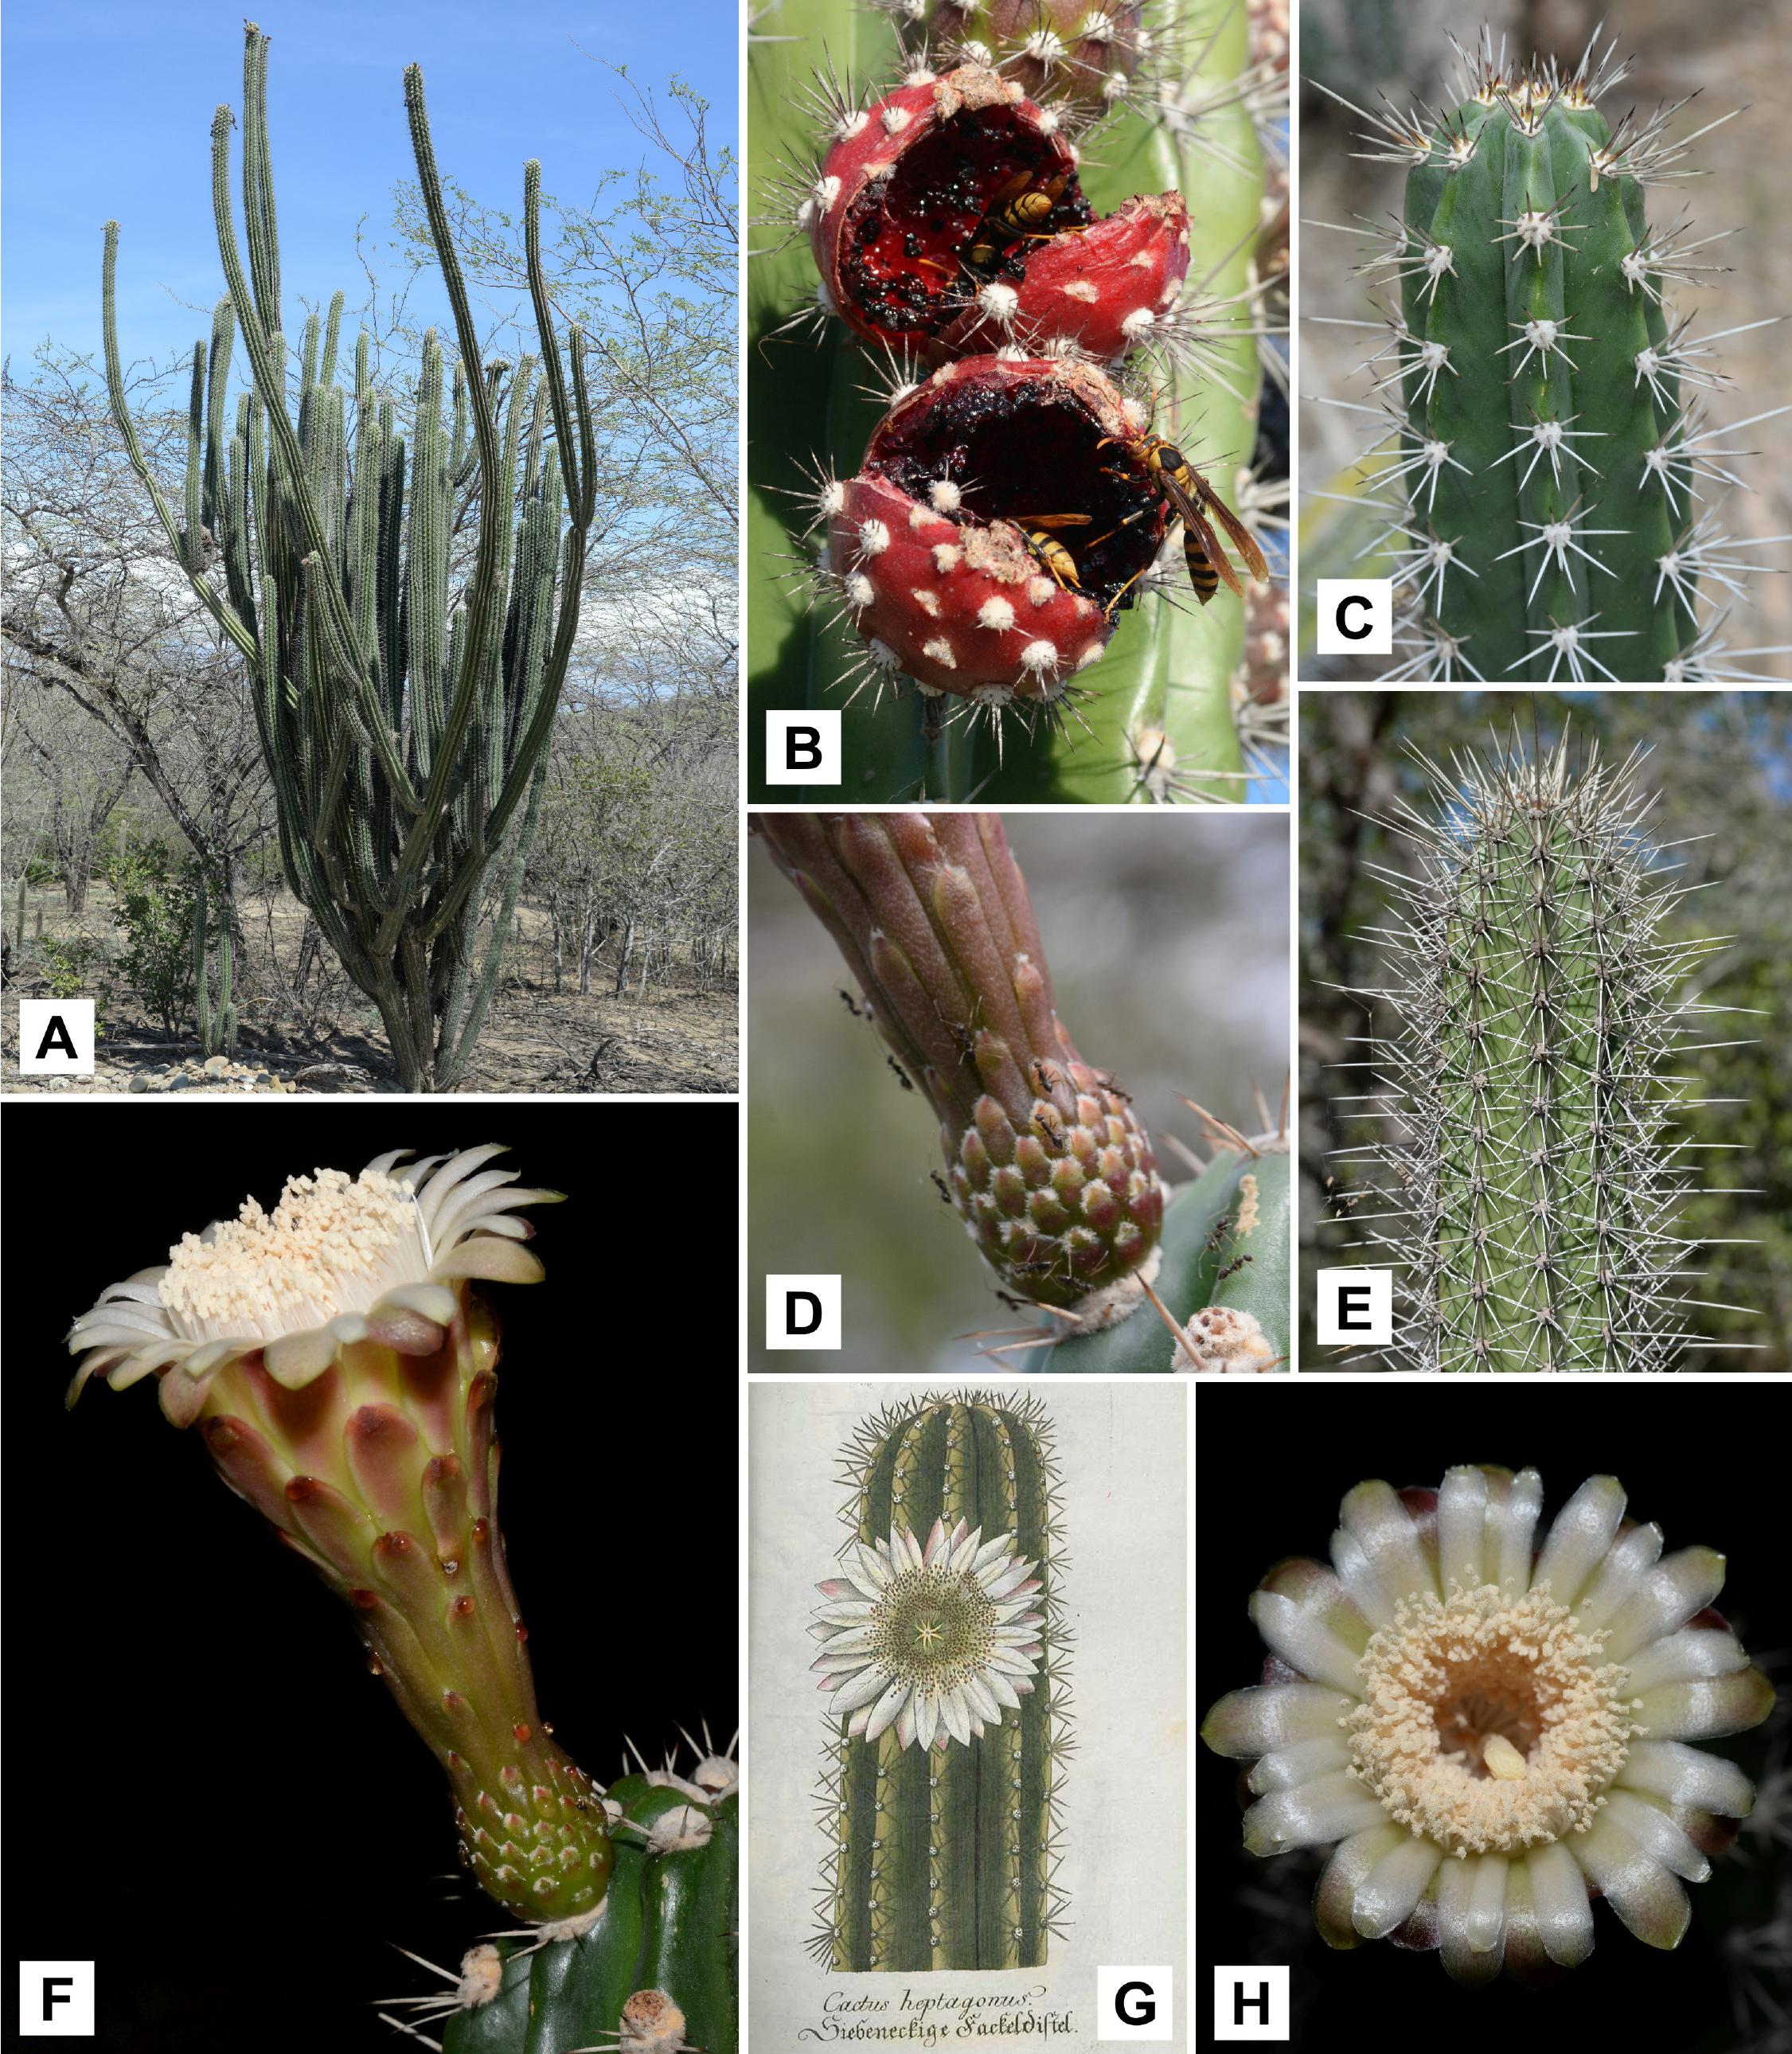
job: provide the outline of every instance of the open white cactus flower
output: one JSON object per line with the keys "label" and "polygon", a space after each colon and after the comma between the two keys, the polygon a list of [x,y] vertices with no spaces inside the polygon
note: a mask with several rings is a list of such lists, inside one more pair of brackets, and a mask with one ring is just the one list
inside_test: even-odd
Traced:
{"label": "open white cactus flower", "polygon": [[1458,1982],[1482,1984],[1506,1969],[1519,1981],[1546,1981],[1586,1959],[1594,1943],[1594,1896],[1601,1895],[1636,1937],[1659,1949],[1677,1946],[1691,1918],[1684,1881],[1702,1882],[1755,1801],[1751,1782],[1733,1764],[1691,1744],[1745,1731],[1767,1717],[1775,1693],[1712,1604],[1724,1581],[1724,1558],[1702,1546],[1664,1555],[1660,1528],[1625,1520],[1625,1491],[1613,1477],[1593,1477],[1576,1491],[1535,1548],[1543,1486],[1536,1470],[1452,1467],[1438,1489],[1403,1490],[1365,1481],[1344,1497],[1329,1568],[1308,1559],[1281,1563],[1251,1596],[1250,1613],[1271,1652],[1260,1684],[1229,1693],[1208,1714],[1201,1735],[1218,1753],[1252,1761],[1244,1842],[1256,1855],[1337,1843],[1315,1895],[1318,1929],[1334,1948],[1381,1937],[1440,1953]]}
{"label": "open white cactus flower", "polygon": [[71,1328],[68,1346],[84,1356],[69,1393],[71,1404],[95,1375],[120,1389],[156,1372],[163,1411],[176,1425],[188,1426],[205,1410],[208,1387],[230,1363],[254,1356],[276,1383],[296,1391],[316,1380],[344,1350],[369,1342],[409,1356],[434,1353],[458,1314],[457,1286],[470,1279],[532,1284],[544,1276],[540,1261],[522,1244],[533,1231],[516,1209],[559,1199],[560,1193],[515,1187],[516,1171],[485,1167],[503,1148],[492,1144],[399,1167],[407,1151],[380,1155],[354,1178],[334,1169],[290,1178],[272,1214],[250,1197],[236,1218],[185,1235],[162,1265],[108,1287]]}
{"label": "open white cactus flower", "polygon": [[1033,1563],[1019,1556],[1012,1535],[988,1540],[961,1518],[950,1531],[937,1519],[924,1547],[911,1531],[894,1526],[888,1540],[855,1543],[842,1561],[843,1574],[817,1586],[825,1601],[811,1628],[823,1645],[814,1664],[832,1718],[850,1714],[848,1733],[874,1742],[893,1728],[898,1747],[946,1748],[953,1740],[965,1745],[1001,1722],[1003,1709],[1017,1711],[1042,1659],[1043,1617],[1035,1605],[1041,1585]]}

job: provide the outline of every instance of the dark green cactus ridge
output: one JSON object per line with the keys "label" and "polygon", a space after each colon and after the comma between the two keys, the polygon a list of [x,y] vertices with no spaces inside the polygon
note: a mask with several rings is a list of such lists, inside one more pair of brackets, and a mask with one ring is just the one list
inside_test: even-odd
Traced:
{"label": "dark green cactus ridge", "polygon": [[1692,336],[1664,303],[1668,285],[1700,275],[1680,228],[1659,234],[1648,220],[1645,186],[1676,175],[1688,143],[1668,140],[1668,126],[1685,101],[1611,129],[1594,102],[1625,76],[1594,40],[1571,77],[1550,66],[1515,72],[1486,32],[1465,69],[1464,102],[1448,112],[1372,116],[1371,153],[1408,165],[1404,218],[1389,246],[1366,267],[1398,281],[1392,342],[1371,361],[1374,386],[1397,420],[1365,461],[1365,475],[1394,496],[1375,502],[1393,514],[1399,615],[1394,679],[1686,682],[1724,675],[1717,618],[1700,618],[1703,582],[1734,593],[1750,564],[1702,506],[1713,484],[1739,483],[1722,460],[1735,455],[1682,388],[1718,387],[1707,336]]}
{"label": "dark green cactus ridge", "polygon": [[870,1741],[832,1718],[816,1806],[827,1844],[812,1954],[837,1970],[907,1971],[1040,1966],[1061,1924],[1066,1898],[1056,1879],[1061,1777],[1071,1739],[1070,1696],[1059,1596],[1059,1481],[1049,1413],[1042,1400],[971,1391],[906,1399],[863,1422],[842,1454],[847,1546],[886,1540],[893,1529],[923,1537],[940,1521],[949,1533],[961,1521],[988,1540],[1004,1534],[1035,1567],[1043,1658],[1021,1705],[965,1742],[940,1731],[933,1745],[902,1745],[894,1725]]}
{"label": "dark green cactus ridge", "polygon": [[455,2001],[411,2007],[447,2021],[442,2043],[446,2054],[616,2054],[734,2053],[738,2036],[736,1957],[737,1942],[738,1797],[732,1761],[709,1755],[686,1778],[667,1769],[619,1777],[603,1794],[615,1859],[602,1910],[574,1933],[552,1932],[526,1941],[508,1934],[467,1956]]}
{"label": "dark green cactus ridge", "polygon": [[1395,923],[1381,934],[1390,982],[1359,997],[1392,1005],[1398,1027],[1372,1046],[1371,1086],[1358,1101],[1377,1134],[1359,1151],[1375,1164],[1383,1209],[1363,1206],[1360,1260],[1397,1265],[1395,1351],[1399,1367],[1468,1372],[1671,1370],[1688,1337],[1684,1310],[1694,1244],[1674,1233],[1675,1210],[1692,1182],[1692,1144],[1675,1134],[1698,1080],[1673,1073],[1681,1050],[1716,1008],[1681,996],[1684,977],[1715,941],[1676,941],[1661,930],[1681,894],[1642,831],[1652,800],[1639,782],[1640,753],[1613,770],[1591,750],[1575,765],[1566,737],[1547,754],[1528,754],[1516,739],[1487,758],[1456,757],[1448,772],[1413,752],[1433,780],[1439,807],[1433,818],[1405,807],[1387,824],[1417,852],[1416,871],[1397,878]]}
{"label": "dark green cactus ridge", "polygon": [[[493,994],[540,803],[544,757],[577,623],[587,538],[595,512],[595,448],[580,330],[570,332],[571,395],[539,260],[539,166],[525,167],[524,232],[541,359],[480,368],[479,340],[449,230],[417,67],[406,72],[406,99],[421,191],[455,322],[452,431],[444,423],[445,352],[430,332],[408,423],[373,382],[370,338],[358,340],[352,392],[336,380],[343,296],[305,322],[295,392],[289,382],[267,123],[267,37],[246,25],[242,194],[248,264],[240,250],[230,187],[230,108],[220,107],[212,128],[213,200],[226,293],[194,356],[183,506],[177,513],[148,467],[127,402],[115,320],[117,223],[106,226],[103,318],[108,385],[118,428],[181,565],[220,631],[248,660],[260,741],[273,782],[285,876],[352,979],[379,1009],[406,1089],[452,1090],[464,1076]],[[473,562],[450,579],[451,537],[477,506]],[[249,389],[231,392],[232,350],[239,335],[250,362]],[[499,903],[488,936],[480,938],[489,882]]]}

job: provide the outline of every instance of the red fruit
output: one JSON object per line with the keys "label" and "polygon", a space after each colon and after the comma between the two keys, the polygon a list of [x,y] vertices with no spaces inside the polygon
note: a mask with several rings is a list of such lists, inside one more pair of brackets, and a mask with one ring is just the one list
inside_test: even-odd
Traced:
{"label": "red fruit", "polygon": [[[1076,672],[1098,659],[1114,628],[1110,614],[1133,604],[1168,526],[1168,510],[1141,467],[1106,439],[1138,436],[1146,414],[1096,367],[1072,360],[1008,354],[950,363],[898,399],[872,438],[860,474],[830,492],[827,569],[850,621],[867,640],[874,667],[905,672],[926,691],[993,706],[1056,700]],[[1068,552],[1069,576],[1051,543]]]}
{"label": "red fruit", "polygon": [[1107,218],[1095,219],[1076,179],[1077,157],[1054,115],[1028,101],[1018,85],[980,65],[965,65],[941,77],[921,71],[883,100],[840,123],[814,190],[799,210],[830,300],[851,327],[866,339],[922,352],[932,362],[1012,344],[1036,350],[1064,340],[1098,357],[1117,358],[1145,336],[1178,298],[1189,260],[1186,207],[1178,193],[1130,199]]}

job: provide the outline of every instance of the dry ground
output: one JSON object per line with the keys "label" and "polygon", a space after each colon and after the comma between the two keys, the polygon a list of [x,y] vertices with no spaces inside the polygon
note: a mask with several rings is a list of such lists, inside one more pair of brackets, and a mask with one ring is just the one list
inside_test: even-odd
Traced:
{"label": "dry ground", "polygon": [[[553,990],[548,919],[538,908],[524,907],[464,1091],[476,1092],[733,1092],[739,1088],[737,991],[699,988],[682,958],[667,976],[650,980],[644,998],[614,997],[615,958],[607,953],[594,964],[591,993],[578,994],[569,976],[560,993]],[[250,958],[238,1053],[239,1069],[284,1081],[299,1092],[395,1092],[399,1088],[375,1013],[356,990],[345,986],[306,1025],[280,1013],[267,969],[270,946],[290,971],[303,915],[297,903],[282,895],[270,911],[258,903],[245,910]],[[113,970],[111,999],[100,1004],[103,1032],[92,1079],[22,1077],[17,1069],[18,999],[48,995],[44,964],[28,939],[0,1006],[6,1055],[0,1088],[10,1092],[53,1090],[100,1092],[167,1089],[171,1072],[198,1056],[191,1026],[170,1037]],[[34,895],[26,927],[29,938],[41,903],[43,936],[64,941],[81,934],[115,951],[122,939],[112,926],[110,893],[96,884],[81,921],[69,919],[58,891]],[[254,1088],[245,1080],[197,1087],[209,1091]]]}

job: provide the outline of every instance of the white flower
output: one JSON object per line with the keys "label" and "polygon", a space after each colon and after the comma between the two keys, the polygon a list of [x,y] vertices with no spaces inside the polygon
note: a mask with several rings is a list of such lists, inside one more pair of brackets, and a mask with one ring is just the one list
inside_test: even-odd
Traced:
{"label": "white flower", "polygon": [[1534,1555],[1542,1485],[1536,1472],[1468,1466],[1449,1470],[1439,1491],[1397,1493],[1381,1481],[1362,1484],[1344,1497],[1330,1570],[1310,1560],[1283,1563],[1252,1596],[1249,1609],[1272,1655],[1263,1685],[1231,1693],[1208,1714],[1202,1737],[1221,1755],[1254,1759],[1244,1843],[1256,1855],[1339,1842],[1315,1895],[1315,1921],[1334,1947],[1396,1934],[1405,1945],[1438,1947],[1452,1977],[1479,1984],[1506,1968],[1521,1981],[1544,1981],[1586,1958],[1594,1941],[1590,1894],[1599,1891],[1630,1930],[1657,1948],[1676,1946],[1691,1917],[1680,1878],[1699,1882],[1754,1801],[1751,1784],[1732,1764],[1686,1744],[1746,1730],[1767,1715],[1774,1691],[1711,1604],[1724,1581],[1723,1557],[1698,1547],[1662,1557],[1660,1528],[1623,1522],[1625,1493],[1614,1478],[1590,1478],[1571,1498]]}
{"label": "white flower", "polygon": [[1001,1722],[1002,1709],[1018,1710],[1041,1659],[1043,1615],[1032,1607],[1042,1586],[1008,1535],[988,1542],[961,1519],[949,1533],[936,1520],[924,1548],[912,1533],[894,1526],[888,1541],[851,1544],[842,1564],[843,1574],[818,1586],[827,1601],[811,1629],[824,1643],[816,1662],[831,1718],[851,1714],[847,1732],[874,1741],[894,1726],[900,1747],[945,1748],[953,1739],[965,1744]]}
{"label": "white flower", "polygon": [[185,1236],[162,1265],[108,1287],[71,1328],[68,1346],[84,1354],[69,1394],[71,1404],[94,1375],[120,1389],[157,1371],[163,1410],[176,1424],[188,1425],[203,1409],[208,1384],[230,1362],[260,1354],[270,1378],[289,1388],[301,1388],[322,1374],[341,1348],[370,1340],[409,1356],[434,1352],[457,1313],[456,1283],[467,1278],[534,1283],[544,1275],[539,1260],[521,1244],[532,1231],[514,1209],[559,1198],[557,1192],[511,1188],[517,1172],[481,1169],[502,1147],[490,1145],[396,1169],[406,1151],[380,1156],[355,1178],[333,1169],[290,1179],[272,1214],[248,1198],[236,1218]]}

